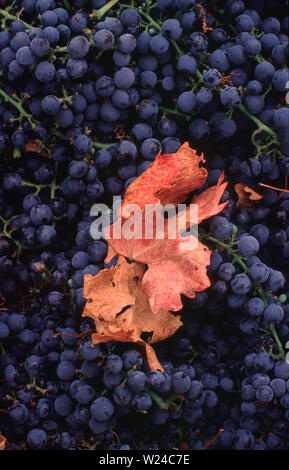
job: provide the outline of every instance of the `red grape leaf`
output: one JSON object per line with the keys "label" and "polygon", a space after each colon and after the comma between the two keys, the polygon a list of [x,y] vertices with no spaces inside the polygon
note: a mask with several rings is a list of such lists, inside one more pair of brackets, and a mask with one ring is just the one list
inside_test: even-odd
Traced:
{"label": "red grape leaf", "polygon": [[223,183],[224,175],[224,171],[220,177],[218,181],[217,185],[212,186],[207,189],[199,195],[193,197],[192,204],[198,204],[198,223],[200,223],[204,220],[212,216],[217,214],[222,211],[227,204],[227,201],[221,204],[219,202],[223,194],[228,183],[227,182]]}
{"label": "red grape leaf", "polygon": [[127,204],[137,204],[142,210],[148,204],[156,205],[160,202],[163,206],[170,203],[176,205],[184,200],[189,193],[203,185],[207,176],[207,170],[199,166],[201,162],[204,162],[204,155],[198,156],[195,150],[191,148],[186,141],[174,154],[158,154],[152,164],[135,180],[129,185],[125,193],[122,208],[124,210]]}
{"label": "red grape leaf", "polygon": [[[92,318],[95,322],[96,332],[92,334],[92,343],[107,342],[113,340],[123,342],[134,342],[140,346],[145,355],[150,368],[163,370],[150,343],[154,343],[167,338],[174,334],[182,324],[179,317],[162,308],[156,316],[151,311],[148,299],[141,291],[141,280],[145,267],[137,263],[127,263],[123,257],[119,257],[117,265],[109,269],[102,270],[96,276],[84,275],[84,297],[88,299],[82,315]],[[150,338],[147,342],[140,336],[144,333],[148,334]]]}
{"label": "red grape leaf", "polygon": [[[124,236],[118,239],[113,238],[114,225],[119,223],[118,221],[105,229],[106,236],[109,247],[106,262],[110,261],[113,256],[119,254],[136,262],[148,265],[148,268],[143,277],[142,284],[143,291],[149,298],[151,308],[154,313],[158,312],[161,308],[178,312],[182,307],[181,294],[191,298],[195,297],[195,292],[202,291],[210,286],[210,281],[207,275],[207,267],[210,262],[210,250],[191,235],[186,238],[188,250],[186,248],[185,241],[180,235],[181,230],[179,228],[174,239],[169,238],[168,231],[168,219],[164,219],[164,239],[145,239],[144,216],[139,238],[133,238],[129,239]],[[194,197],[192,202],[199,207],[198,222],[219,213],[228,203],[218,204],[227,184],[222,182],[223,174],[216,185],[209,188],[200,195]],[[129,222],[122,219],[122,227]],[[194,249],[188,244],[194,241]],[[137,227],[133,224],[132,230]]]}
{"label": "red grape leaf", "polygon": [[[155,262],[148,263],[148,268],[143,277],[142,285],[143,291],[148,297],[152,311],[156,313],[162,308],[178,311],[182,308],[181,294],[194,299],[196,291],[202,291],[210,286],[210,281],[207,275],[206,268],[210,261],[210,250],[197,240],[197,248],[193,250],[180,250],[178,240],[167,240],[166,246],[163,247],[165,257],[162,252],[159,253],[160,257],[155,260]],[[161,261],[157,262],[159,258]]]}
{"label": "red grape leaf", "polygon": [[[184,239],[177,233],[175,239],[168,239],[168,226],[167,219],[164,220],[164,239],[128,239],[124,237],[117,239],[108,239],[109,249],[106,261],[107,263],[115,254],[119,254],[136,262],[149,266],[143,277],[142,285],[143,291],[149,298],[152,311],[156,313],[162,308],[174,311],[182,309],[181,294],[194,298],[196,291],[201,291],[209,287],[210,281],[207,275],[206,267],[210,262],[210,250],[191,235]],[[194,248],[191,247],[190,242],[194,244]],[[113,225],[109,227],[113,229]]]}

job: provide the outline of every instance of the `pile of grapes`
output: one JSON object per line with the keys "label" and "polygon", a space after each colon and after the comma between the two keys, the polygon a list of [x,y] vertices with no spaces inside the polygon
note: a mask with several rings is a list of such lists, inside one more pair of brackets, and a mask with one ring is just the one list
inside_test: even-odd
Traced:
{"label": "pile of grapes", "polygon": [[[183,449],[288,450],[289,446],[289,349],[289,101],[289,89],[288,0],[140,0],[123,2],[116,0],[5,0],[0,9],[0,147],[1,153],[0,226],[0,432],[6,450],[47,449]],[[106,242],[92,239],[90,232],[92,205],[99,202],[111,205],[113,196],[122,195],[130,183],[148,167],[159,152],[174,153],[185,141],[205,155],[209,175],[201,191],[216,184],[223,170],[229,185],[221,201],[229,201],[223,212],[200,225],[199,237],[212,251],[209,273],[212,286],[192,299],[184,299],[183,327],[171,338],[154,346],[166,373],[150,370],[134,344],[112,342],[91,346],[92,320],[80,317],[84,307],[83,280],[85,274],[95,275],[105,267]],[[233,189],[239,182],[257,192],[262,198],[246,209]]]}

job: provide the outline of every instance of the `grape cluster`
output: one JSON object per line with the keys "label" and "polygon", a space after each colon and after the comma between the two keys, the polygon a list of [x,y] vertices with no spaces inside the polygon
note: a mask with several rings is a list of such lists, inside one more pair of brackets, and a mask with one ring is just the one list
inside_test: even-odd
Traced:
{"label": "grape cluster", "polygon": [[[165,0],[134,2],[134,6],[115,0],[22,0],[18,2],[6,1],[0,10],[1,23],[0,40],[0,142],[1,158],[0,219],[0,338],[1,342],[0,431],[7,439],[6,449],[27,449],[233,449],[238,450],[289,449],[289,365],[286,361],[286,346],[289,339],[289,205],[288,178],[289,174],[288,45],[288,1],[236,0],[221,1]],[[223,170],[229,183],[221,202],[229,201],[223,212],[199,226],[199,238],[213,251],[208,269],[212,287],[190,299],[184,299],[183,326],[175,336],[155,346],[165,372],[150,371],[134,345],[111,342],[100,346],[91,344],[92,320],[80,318],[84,307],[83,275],[95,275],[106,266],[107,243],[92,238],[90,208],[96,201],[111,204],[113,195],[122,195],[130,183],[147,169],[158,153],[174,153],[185,140],[205,154],[209,177],[198,193],[217,183]],[[241,182],[259,193],[262,198],[249,209],[240,206],[233,186]]]}

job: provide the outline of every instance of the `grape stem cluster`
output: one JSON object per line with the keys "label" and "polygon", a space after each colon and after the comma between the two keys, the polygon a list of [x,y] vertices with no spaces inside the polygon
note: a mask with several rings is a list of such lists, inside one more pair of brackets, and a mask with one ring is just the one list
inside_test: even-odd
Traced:
{"label": "grape stem cluster", "polygon": [[[234,234],[228,242],[222,241],[215,238],[210,235],[202,234],[201,238],[213,243],[219,248],[224,248],[232,260],[232,264],[237,263],[241,268],[244,273],[248,273],[248,269],[245,263],[246,259],[245,257],[241,255],[237,249],[233,248],[234,244]],[[278,348],[279,354],[277,356],[283,359],[285,358],[285,354],[284,349],[277,332],[275,325],[271,322],[269,326],[269,331],[265,330],[266,333],[271,335],[274,339]],[[261,285],[257,285],[256,289],[262,299],[263,299],[265,306],[268,306],[267,298],[267,294]],[[276,356],[271,353],[272,358]]]}
{"label": "grape stem cluster", "polygon": [[16,260],[18,264],[19,260],[22,251],[25,250],[38,249],[43,247],[40,245],[38,245],[31,247],[23,244],[12,236],[13,231],[17,229],[15,227],[10,230],[8,228],[11,223],[15,218],[19,217],[19,215],[15,215],[17,216],[12,216],[11,218],[6,220],[1,216],[0,217],[0,221],[3,225],[2,231],[0,233],[0,237],[1,235],[8,238],[13,241],[17,248],[16,249]]}
{"label": "grape stem cluster", "polygon": [[[238,107],[241,112],[243,113],[257,125],[257,129],[252,133],[251,138],[252,144],[256,147],[257,151],[256,157],[259,158],[266,149],[266,153],[270,153],[275,152],[275,148],[268,152],[268,150],[272,145],[277,146],[277,137],[275,131],[268,126],[263,123],[255,116],[251,114],[243,104],[240,104]],[[271,137],[269,141],[262,145],[256,138],[261,132],[265,132]]]}
{"label": "grape stem cluster", "polygon": [[[17,249],[16,259],[19,263],[19,258],[23,250],[28,250],[41,248],[41,246],[36,246],[32,247],[24,245],[19,241],[14,238],[12,234],[16,229],[15,227],[9,228],[13,220],[19,217],[19,215],[15,215],[6,220],[0,215],[0,221],[3,225],[2,231],[0,234],[12,240],[15,245],[16,245]],[[22,182],[22,186],[30,187],[33,188],[35,194],[37,194],[41,191],[46,188],[50,188],[50,199],[53,199],[55,196],[56,190],[61,187],[57,184],[57,178],[58,162],[55,162],[54,167],[54,174],[55,176],[51,184],[37,184],[25,181]],[[56,221],[58,219],[55,217]]]}
{"label": "grape stem cluster", "polygon": [[[17,15],[17,16],[10,14],[8,10],[0,9],[0,14],[4,19],[4,24],[2,24],[2,29],[4,25],[5,26],[6,21],[9,20],[13,21],[18,20],[20,20],[19,19],[21,15],[22,11],[21,9]],[[30,31],[31,30],[33,29],[33,26],[21,20],[23,23],[26,29]]]}
{"label": "grape stem cluster", "polygon": [[[17,121],[21,121],[26,118],[34,129],[39,122],[30,114],[26,112],[23,107],[21,98],[17,97],[16,95],[10,96],[3,90],[0,87],[0,94],[6,102],[8,102],[19,111],[19,116],[16,118],[11,118],[10,121],[12,122]],[[113,143],[107,144],[95,141],[93,143],[93,147],[97,149],[106,149],[114,145]],[[68,140],[60,131],[54,128],[50,129],[51,134],[61,139],[62,140],[67,142]],[[19,152],[22,152],[16,146],[13,153],[13,157],[16,158],[20,156]],[[70,97],[64,96],[64,100],[68,101]],[[25,183],[26,186],[30,183]],[[40,188],[43,185],[39,185]]]}
{"label": "grape stem cluster", "polygon": [[35,128],[36,124],[39,122],[34,119],[33,121],[32,115],[28,113],[27,112],[23,107],[21,98],[15,95],[13,95],[13,97],[8,95],[5,91],[0,88],[0,94],[6,102],[8,102],[19,111],[19,116],[16,118],[11,118],[10,120],[11,122],[18,121],[22,121],[22,119],[27,119],[33,128]]}

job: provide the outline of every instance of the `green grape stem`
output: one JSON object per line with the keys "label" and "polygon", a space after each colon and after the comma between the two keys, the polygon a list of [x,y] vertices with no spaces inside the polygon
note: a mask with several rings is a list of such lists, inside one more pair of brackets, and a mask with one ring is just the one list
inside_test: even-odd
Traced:
{"label": "green grape stem", "polygon": [[37,194],[43,189],[47,187],[49,185],[43,184],[36,184],[28,182],[24,181],[26,182],[23,182],[23,186],[25,186],[35,188],[35,194]]}
{"label": "green grape stem", "polygon": [[[144,391],[148,394],[149,394],[153,401],[157,404],[160,409],[169,409],[170,403],[171,405],[171,401],[170,399],[166,401],[161,398],[158,394],[146,386],[145,385]],[[124,387],[130,374],[135,370],[135,367],[134,367],[126,372],[126,376],[120,385],[122,387]]]}
{"label": "green grape stem", "polygon": [[209,235],[205,235],[204,238],[209,241],[211,241],[217,245],[225,249],[232,258],[232,261],[238,263],[244,272],[246,273],[248,272],[248,268],[245,263],[244,261],[244,257],[236,250],[232,248],[231,244],[223,242]]}
{"label": "green grape stem", "polygon": [[171,109],[163,107],[159,107],[159,110],[163,112],[165,114],[170,114],[175,115],[179,117],[183,118],[187,120],[190,120],[192,116],[192,114],[189,115],[181,112],[177,110],[173,109]]}
{"label": "green grape stem", "polygon": [[[110,0],[108,3],[101,8],[96,10],[93,10],[93,12],[91,16],[99,20],[115,5],[120,2],[118,1],[120,0]],[[2,9],[0,9],[0,16],[4,17],[5,20],[8,20],[15,21],[19,19],[19,13],[17,16],[13,15],[6,10]],[[51,49],[52,54],[53,53],[66,53],[67,51],[67,47],[65,46],[55,46],[57,47]],[[33,26],[21,20],[23,23],[25,27],[29,31],[33,29]],[[68,0],[64,0],[64,5],[67,10],[70,10],[70,4]],[[91,37],[89,41],[90,45],[94,45],[93,39]]]}
{"label": "green grape stem", "polygon": [[[147,13],[142,10],[139,10],[140,15],[148,21],[150,26],[154,27],[158,32],[162,32],[162,29],[159,23],[158,23]],[[176,40],[169,40],[172,45],[177,53],[177,57],[180,57],[184,55],[183,51],[181,49],[177,43]],[[199,82],[202,82],[203,80],[202,74],[197,69],[196,73]],[[131,8],[131,5],[126,4],[122,4],[121,6],[122,10],[124,8]]]}
{"label": "green grape stem", "polygon": [[8,219],[4,219],[1,215],[0,218],[0,222],[2,222],[3,226],[3,231],[2,233],[9,238],[13,238],[11,236],[11,234],[14,229],[13,228],[10,232],[7,227],[11,224],[12,221],[18,217],[19,217],[19,215],[15,215],[11,217]]}
{"label": "green grape stem", "polygon": [[276,329],[275,325],[272,322],[269,326],[270,331],[277,345],[281,359],[285,359],[285,354],[284,349],[281,342],[277,332]]}
{"label": "green grape stem", "polygon": [[[92,16],[98,19],[101,19],[112,7],[118,3],[119,3],[119,0],[110,0],[108,3],[101,8],[96,10],[93,10]],[[9,20],[14,21],[18,19],[18,17],[9,13],[8,11],[1,9],[0,10],[0,15],[6,19]],[[70,4],[68,0],[64,0],[63,2],[66,9],[70,11]],[[23,21],[22,21],[26,29],[31,30],[33,29],[33,26]]]}
{"label": "green grape stem", "polygon": [[[0,15],[6,19],[7,20],[15,21],[19,19],[19,14],[18,17],[9,13],[8,11],[1,9],[0,10]],[[33,28],[34,27],[27,23],[22,20],[21,20],[27,30],[32,30]]]}
{"label": "green grape stem", "polygon": [[163,400],[158,394],[147,387],[146,388],[145,386],[144,391],[150,395],[153,401],[155,401],[155,402],[160,409],[169,409],[169,403]]}
{"label": "green grape stem", "polygon": [[199,83],[201,83],[203,81],[203,77],[200,71],[198,70],[197,69],[196,74],[198,78]]}
{"label": "green grape stem", "polygon": [[56,182],[57,178],[58,166],[58,162],[56,161],[54,165],[54,175],[55,175],[50,187],[50,199],[53,199],[55,197],[55,193],[57,188],[58,187]]}
{"label": "green grape stem", "polygon": [[118,3],[119,3],[119,0],[110,0],[109,2],[99,9],[93,10],[92,17],[96,18],[97,19],[101,19],[112,7]]}
{"label": "green grape stem", "polygon": [[54,53],[66,53],[67,51],[67,47],[65,46],[56,46],[55,48],[51,49],[51,52]]}
{"label": "green grape stem", "polygon": [[54,129],[50,129],[51,134],[56,137],[57,137],[61,140],[67,142],[68,139],[59,131],[57,129],[53,128]]}
{"label": "green grape stem", "polygon": [[[24,245],[19,241],[15,239],[12,235],[13,231],[16,229],[15,227],[8,231],[8,227],[13,219],[14,219],[20,216],[18,215],[14,215],[16,216],[13,216],[9,219],[5,220],[1,215],[0,217],[0,221],[3,225],[3,228],[1,234],[13,241],[17,248],[16,257],[17,262],[19,262],[19,259],[21,254],[23,250],[29,250],[41,248],[42,246],[40,245],[32,247]],[[30,186],[36,186],[34,185],[30,184],[32,185]]]}
{"label": "green grape stem", "polygon": [[17,147],[15,146],[13,150],[13,154],[12,155],[14,159],[19,158],[21,155],[21,150]]}
{"label": "green grape stem", "polygon": [[26,385],[26,387],[28,390],[33,389],[42,394],[44,394],[48,391],[45,389],[43,389],[36,384],[36,378],[34,377],[33,376],[30,383]]}
{"label": "green grape stem", "polygon": [[272,85],[270,84],[267,88],[263,95],[262,94],[263,100],[265,98],[272,89]]}
{"label": "green grape stem", "polygon": [[265,59],[264,59],[260,56],[254,55],[254,60],[256,60],[256,62],[261,63],[265,61]]}
{"label": "green grape stem", "polygon": [[[246,265],[243,260],[244,259],[240,253],[236,250],[232,248],[233,242],[233,238],[231,243],[226,243],[219,240],[209,235],[205,235],[204,237],[206,240],[214,242],[218,246],[223,247],[233,259],[232,261],[238,263],[245,273],[248,273],[248,269]],[[270,332],[276,343],[278,348],[280,357],[283,359],[285,358],[285,352],[277,332],[275,325],[272,322],[269,326]],[[260,296],[263,300],[266,307],[268,305],[266,292],[263,290],[262,286],[257,286],[257,290]]]}
{"label": "green grape stem", "polygon": [[63,0],[63,3],[66,9],[69,11],[71,7],[69,1],[67,0]]}
{"label": "green grape stem", "polygon": [[[35,127],[35,124],[39,122],[37,121],[32,122],[32,115],[26,112],[22,105],[20,98],[16,97],[14,98],[10,96],[0,88],[0,94],[4,99],[7,103],[8,102],[18,110],[19,114],[20,114],[19,119],[26,118],[31,124],[31,125]],[[18,119],[19,118],[15,119],[18,120]]]}
{"label": "green grape stem", "polygon": [[95,443],[87,446],[86,447],[87,450],[95,450],[98,445],[99,445],[101,441],[96,441]]}
{"label": "green grape stem", "polygon": [[[161,26],[154,20],[153,19],[149,14],[144,12],[145,11],[140,11],[140,13],[150,24],[150,26],[152,26],[159,32],[163,31],[162,30]],[[182,56],[183,54],[182,50],[180,48],[175,40],[170,40],[170,42],[175,49],[178,57]],[[129,7],[128,4],[127,7]]]}
{"label": "green grape stem", "polygon": [[[93,144],[93,148],[100,149],[105,149],[109,148],[114,145],[116,144],[114,143],[103,143],[96,141],[94,141]],[[54,128],[50,130],[51,134],[65,142],[69,142],[69,138],[68,140],[61,132]]]}
{"label": "green grape stem", "polygon": [[240,104],[238,107],[243,113],[255,123],[258,127],[259,131],[263,131],[276,138],[276,133],[269,127],[263,123],[257,118],[249,112],[243,104]]}
{"label": "green grape stem", "polygon": [[107,149],[113,146],[114,145],[116,144],[114,143],[106,143],[108,144],[97,142],[99,141],[94,141],[93,143],[93,147],[97,149]]}

